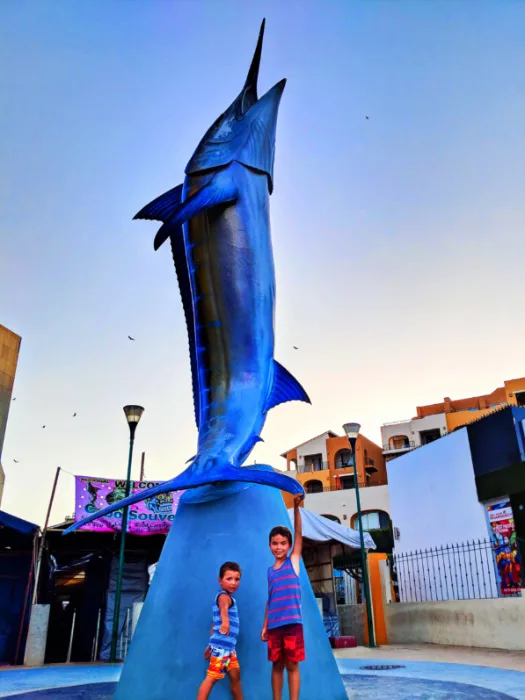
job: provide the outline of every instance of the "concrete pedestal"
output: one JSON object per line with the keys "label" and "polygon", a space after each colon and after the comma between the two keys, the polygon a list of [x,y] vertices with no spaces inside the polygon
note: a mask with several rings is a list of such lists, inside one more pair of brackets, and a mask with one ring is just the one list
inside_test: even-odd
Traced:
{"label": "concrete pedestal", "polygon": [[[135,700],[142,697],[151,700],[193,700],[208,668],[203,655],[208,641],[212,618],[212,606],[218,587],[217,579],[220,566],[225,561],[236,561],[242,568],[241,584],[236,596],[239,608],[240,630],[237,650],[240,663],[244,696],[250,700],[267,700],[271,695],[271,665],[267,660],[267,646],[259,640],[267,598],[267,568],[274,561],[268,546],[268,533],[274,525],[289,524],[289,518],[279,491],[265,486],[254,486],[222,499],[193,505],[181,502],[168,536],[127,657],[114,700]],[[300,700],[347,700],[346,694],[304,566],[301,573],[303,617],[307,660],[301,664],[302,687]],[[215,684],[213,700],[230,700],[229,682],[225,680]],[[286,689],[283,698],[289,698]]]}

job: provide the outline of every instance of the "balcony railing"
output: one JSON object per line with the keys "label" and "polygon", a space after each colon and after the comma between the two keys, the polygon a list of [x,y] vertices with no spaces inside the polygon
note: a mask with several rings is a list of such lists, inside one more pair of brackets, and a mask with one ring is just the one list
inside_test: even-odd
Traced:
{"label": "balcony railing", "polygon": [[393,452],[397,451],[415,449],[415,442],[407,440],[404,444],[396,446],[395,445],[385,444],[383,446],[383,452]]}
{"label": "balcony railing", "polygon": [[310,473],[314,473],[330,469],[329,468],[329,462],[320,462],[315,464],[309,463],[311,464],[297,465],[297,474]]}
{"label": "balcony railing", "polygon": [[[305,485],[306,495],[312,495],[316,493],[331,492],[345,490],[355,490],[355,485],[352,483],[351,485],[339,486],[324,486],[323,488],[316,491],[309,491],[307,483]],[[359,489],[380,486],[385,486],[389,483],[385,480],[371,480],[373,481],[359,482]]]}

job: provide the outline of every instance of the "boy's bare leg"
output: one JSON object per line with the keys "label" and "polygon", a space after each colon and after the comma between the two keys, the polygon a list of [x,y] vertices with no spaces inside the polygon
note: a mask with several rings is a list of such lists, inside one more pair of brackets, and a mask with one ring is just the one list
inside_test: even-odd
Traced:
{"label": "boy's bare leg", "polygon": [[273,700],[282,700],[282,693],[284,677],[284,661],[273,662],[272,669],[272,686]]}
{"label": "boy's bare leg", "polygon": [[230,684],[230,688],[232,696],[234,700],[243,700],[242,688],[241,683],[240,670],[236,668],[229,671]]}
{"label": "boy's bare leg", "polygon": [[207,676],[206,676],[199,689],[198,694],[196,700],[207,700],[214,685],[216,680]]}
{"label": "boy's bare leg", "polygon": [[289,692],[290,700],[299,700],[300,684],[300,672],[298,663],[293,664],[287,664],[286,667],[288,676]]}

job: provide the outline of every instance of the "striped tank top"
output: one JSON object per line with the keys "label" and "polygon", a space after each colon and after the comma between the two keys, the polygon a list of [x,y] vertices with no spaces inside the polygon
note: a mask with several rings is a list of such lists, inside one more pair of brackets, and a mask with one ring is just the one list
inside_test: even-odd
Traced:
{"label": "striped tank top", "polygon": [[290,558],[287,558],[281,567],[277,570],[272,567],[268,568],[268,587],[269,591],[268,606],[268,629],[272,629],[291,624],[302,624],[300,579],[295,572]]}
{"label": "striped tank top", "polygon": [[[239,632],[239,620],[237,604],[234,598],[228,593],[222,589],[217,593],[213,607],[213,629],[208,646],[228,651],[235,651],[237,639]],[[232,604],[229,608],[228,613],[230,625],[230,630],[229,635],[220,634],[221,619],[220,609],[218,605],[218,597],[223,594],[227,595],[231,599]]]}

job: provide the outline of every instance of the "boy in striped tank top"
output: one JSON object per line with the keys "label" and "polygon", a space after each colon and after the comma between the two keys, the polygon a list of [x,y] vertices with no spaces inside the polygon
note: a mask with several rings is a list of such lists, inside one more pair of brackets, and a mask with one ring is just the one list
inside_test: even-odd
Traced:
{"label": "boy in striped tank top", "polygon": [[231,694],[234,700],[243,700],[240,673],[240,668],[236,653],[236,644],[239,631],[239,618],[236,602],[232,595],[239,587],[241,575],[241,570],[238,564],[233,562],[226,562],[220,567],[219,578],[220,589],[216,595],[213,607],[213,622],[211,630],[209,643],[205,651],[204,658],[210,661],[206,676],[198,691],[197,700],[207,700],[216,681],[224,678],[226,673],[229,674]]}
{"label": "boy in striped tank top", "polygon": [[268,658],[272,663],[272,686],[273,700],[282,700],[282,692],[284,680],[284,669],[287,669],[290,700],[299,700],[300,678],[299,663],[305,659],[305,655],[301,609],[300,566],[302,550],[302,523],[299,506],[305,495],[295,495],[294,500],[294,530],[295,538],[292,550],[292,535],[288,527],[280,526],[272,528],[269,537],[270,549],[275,558],[275,562],[268,570],[268,600],[261,637],[262,641],[268,642]]}

